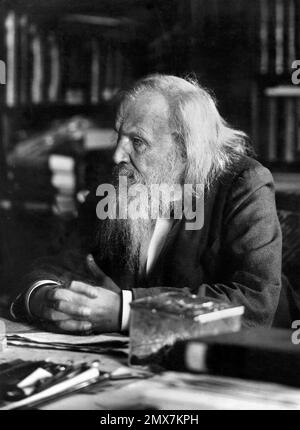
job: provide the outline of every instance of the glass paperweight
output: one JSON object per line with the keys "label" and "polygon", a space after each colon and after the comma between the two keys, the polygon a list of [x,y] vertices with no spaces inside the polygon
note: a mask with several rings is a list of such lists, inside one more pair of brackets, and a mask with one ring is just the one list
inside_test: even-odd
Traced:
{"label": "glass paperweight", "polygon": [[166,292],[153,297],[148,297],[136,300],[131,303],[130,332],[130,345],[129,360],[130,364],[143,364],[150,363],[163,348],[171,345],[177,340],[237,331],[241,328],[241,319],[244,312],[244,307],[231,305],[225,302],[179,292]]}

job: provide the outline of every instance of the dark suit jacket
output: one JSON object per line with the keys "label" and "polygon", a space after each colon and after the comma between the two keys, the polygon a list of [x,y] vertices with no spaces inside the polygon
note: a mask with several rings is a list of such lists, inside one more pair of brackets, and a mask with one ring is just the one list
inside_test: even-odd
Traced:
{"label": "dark suit jacket", "polygon": [[[133,278],[128,282],[122,283],[117,262],[99,261],[95,244],[95,228],[99,222],[96,217],[95,207],[97,202],[95,194],[91,192],[83,209],[79,222],[79,234],[72,237],[65,253],[55,259],[40,262],[28,276],[26,282],[31,283],[39,279],[54,279],[67,282],[73,279],[82,279],[97,285],[97,281],[86,268],[85,257],[91,251],[96,262],[121,288],[132,289],[135,298],[157,294],[170,288],[186,288],[195,293],[228,301],[245,307],[244,326],[271,325],[278,303],[281,286],[281,263],[282,237],[275,204],[273,180],[270,172],[254,159],[247,157],[240,157],[228,172],[219,177],[205,194],[204,225],[201,230],[185,230],[185,219],[175,220],[164,246],[154,267],[146,278]],[[22,309],[22,298],[18,309]]]}

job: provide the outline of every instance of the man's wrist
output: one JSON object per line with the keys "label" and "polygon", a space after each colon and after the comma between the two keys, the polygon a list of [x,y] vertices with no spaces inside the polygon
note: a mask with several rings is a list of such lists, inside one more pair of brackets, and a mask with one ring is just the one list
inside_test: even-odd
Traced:
{"label": "man's wrist", "polygon": [[25,306],[26,311],[29,318],[33,319],[35,318],[37,313],[34,311],[34,307],[32,305],[33,300],[32,300],[37,293],[40,292],[43,287],[47,288],[59,285],[59,283],[55,281],[51,280],[42,280],[34,283],[26,292],[24,300]]}
{"label": "man's wrist", "polygon": [[59,283],[52,280],[42,280],[34,283],[25,291],[17,295],[11,303],[9,311],[12,319],[17,320],[25,320],[29,321],[35,318],[35,316],[31,309],[32,303],[32,299],[36,292],[40,290],[43,286],[48,287],[53,286]]}

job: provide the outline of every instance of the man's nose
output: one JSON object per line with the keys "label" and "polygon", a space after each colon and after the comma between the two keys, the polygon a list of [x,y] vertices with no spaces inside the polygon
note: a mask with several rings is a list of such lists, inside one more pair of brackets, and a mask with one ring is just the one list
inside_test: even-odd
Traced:
{"label": "man's nose", "polygon": [[113,156],[113,161],[117,164],[121,164],[119,163],[124,162],[126,163],[130,161],[130,155],[131,147],[129,139],[126,137],[122,137],[119,141]]}

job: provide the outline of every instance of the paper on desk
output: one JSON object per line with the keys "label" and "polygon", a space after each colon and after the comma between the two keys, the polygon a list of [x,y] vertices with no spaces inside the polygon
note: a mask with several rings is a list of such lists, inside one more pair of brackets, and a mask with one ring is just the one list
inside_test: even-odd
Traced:
{"label": "paper on desk", "polygon": [[119,356],[128,357],[128,348],[127,344],[121,343],[117,345],[105,342],[105,343],[92,344],[80,345],[76,344],[60,343],[46,343],[32,342],[28,340],[20,340],[12,338],[7,341],[8,345],[47,350],[49,349],[52,350],[80,352],[87,353],[102,354],[106,354],[121,357]]}
{"label": "paper on desk", "polygon": [[106,344],[117,344],[126,346],[128,342],[128,337],[115,333],[94,335],[80,335],[64,334],[41,331],[36,327],[26,324],[13,322],[3,318],[0,319],[5,322],[6,327],[7,339],[17,339],[30,342],[43,343],[43,344],[84,345]]}
{"label": "paper on desk", "polygon": [[88,336],[65,334],[59,334],[48,332],[25,332],[24,334],[20,332],[14,335],[7,335],[8,339],[12,336],[15,338],[17,337],[21,339],[26,340],[33,342],[51,344],[59,344],[82,345],[90,345],[104,343],[118,342],[127,343],[128,339],[124,336],[117,334],[111,333],[113,334],[87,335]]}

